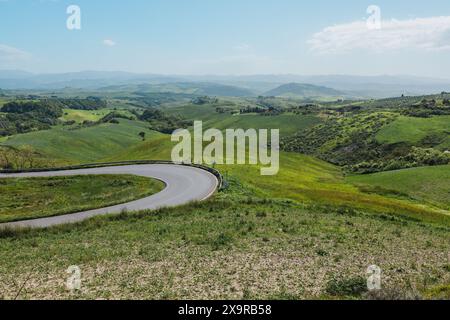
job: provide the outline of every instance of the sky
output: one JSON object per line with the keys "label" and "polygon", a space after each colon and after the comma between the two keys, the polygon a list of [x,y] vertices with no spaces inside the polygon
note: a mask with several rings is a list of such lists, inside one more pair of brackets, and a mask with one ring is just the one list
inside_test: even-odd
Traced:
{"label": "sky", "polygon": [[[137,72],[142,73],[207,75],[292,74],[307,75],[340,74],[363,75],[411,75],[441,78],[450,78],[450,1],[446,0],[326,0],[305,1],[297,0],[126,0],[0,0],[0,69],[18,69],[38,73],[56,73],[88,70]],[[78,21],[67,10],[72,4],[80,8],[81,29],[68,29],[67,21]]]}

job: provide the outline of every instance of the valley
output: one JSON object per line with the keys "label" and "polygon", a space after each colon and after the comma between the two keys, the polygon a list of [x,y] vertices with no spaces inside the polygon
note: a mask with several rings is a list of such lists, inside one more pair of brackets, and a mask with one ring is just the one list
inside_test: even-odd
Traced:
{"label": "valley", "polygon": [[[380,264],[389,276],[388,286],[398,298],[416,294],[422,297],[447,297],[450,276],[445,255],[449,252],[450,198],[448,141],[450,132],[449,109],[444,103],[449,95],[436,95],[375,100],[330,101],[284,96],[279,97],[181,96],[159,93],[168,99],[148,100],[154,92],[121,92],[120,97],[96,91],[88,93],[100,105],[91,110],[74,109],[62,104],[49,127],[34,123],[22,132],[2,136],[0,142],[0,166],[6,169],[48,168],[82,164],[137,160],[170,160],[172,147],[170,131],[177,126],[191,130],[194,121],[203,121],[204,129],[281,129],[280,171],[275,177],[260,176],[260,165],[214,165],[222,173],[225,184],[210,200],[179,207],[98,217],[72,225],[32,231],[0,230],[0,244],[3,261],[0,272],[8,278],[22,278],[24,274],[12,268],[15,262],[30,270],[30,257],[38,261],[39,269],[31,271],[41,285],[28,288],[26,295],[41,296],[48,291],[55,297],[67,296],[45,281],[45,275],[70,261],[83,266],[87,272],[87,289],[77,297],[206,298],[367,298],[369,293],[346,291],[347,283],[363,283],[364,265]],[[0,222],[51,216],[111,205],[143,197],[161,190],[159,184],[131,176],[14,179],[0,184],[4,200],[0,206]],[[140,285],[136,273],[143,267],[154,273],[162,264],[168,271],[144,287]],[[32,101],[76,104],[77,99],[66,92],[59,98],[52,98],[42,92],[32,97]],[[205,290],[181,275],[194,269],[205,285],[220,284],[221,289]],[[266,277],[269,271],[264,261],[272,261],[272,269],[282,280]],[[259,282],[261,287],[240,287],[236,281]],[[13,291],[3,280],[3,298],[8,298]],[[249,258],[258,272],[239,266]],[[3,108],[1,116],[8,120],[12,109]],[[6,101],[29,101],[11,94]],[[21,243],[21,254],[14,253],[13,243]],[[101,278],[103,291],[99,293],[95,283]],[[335,269],[344,270],[337,279],[332,275]],[[24,118],[29,111],[22,110],[15,116]],[[425,108],[424,101],[437,101],[429,108]],[[173,279],[182,279],[183,291]],[[121,285],[124,277],[130,281],[126,288]],[[418,109],[422,110],[421,116],[411,115]],[[74,244],[78,242],[89,244],[84,248]],[[192,261],[179,265],[176,259]],[[58,193],[51,192],[52,186],[58,186]],[[404,270],[404,265],[414,265],[413,269]],[[225,263],[230,276],[222,272]],[[47,262],[48,255],[59,258]],[[107,266],[114,264],[120,273]]]}

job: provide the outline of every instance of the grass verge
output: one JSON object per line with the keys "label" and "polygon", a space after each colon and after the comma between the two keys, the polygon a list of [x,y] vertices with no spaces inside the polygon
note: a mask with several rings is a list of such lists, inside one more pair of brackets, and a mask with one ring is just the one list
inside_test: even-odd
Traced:
{"label": "grass verge", "polygon": [[77,176],[42,178],[12,178],[0,179],[0,223],[59,215],[110,206],[131,201],[151,195],[160,191],[164,188],[164,184],[156,180],[130,175],[93,175],[91,176]]}

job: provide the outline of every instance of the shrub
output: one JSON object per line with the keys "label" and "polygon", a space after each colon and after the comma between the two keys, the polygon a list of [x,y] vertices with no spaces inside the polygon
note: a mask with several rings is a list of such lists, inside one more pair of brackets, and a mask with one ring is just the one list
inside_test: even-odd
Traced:
{"label": "shrub", "polygon": [[232,240],[233,239],[229,236],[223,233],[221,233],[214,239],[213,240],[211,244],[212,245],[212,249],[216,251],[223,247],[228,245]]}
{"label": "shrub", "polygon": [[367,285],[367,280],[362,277],[354,277],[350,278],[331,279],[327,284],[326,289],[326,293],[333,296],[340,297],[347,296],[356,297],[360,297],[364,293],[368,292]]}

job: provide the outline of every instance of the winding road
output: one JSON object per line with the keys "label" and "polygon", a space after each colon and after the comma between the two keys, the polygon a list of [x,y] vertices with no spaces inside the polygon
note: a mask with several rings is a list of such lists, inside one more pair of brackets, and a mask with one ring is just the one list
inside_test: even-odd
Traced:
{"label": "winding road", "polygon": [[218,186],[218,180],[213,174],[199,168],[179,165],[159,164],[147,164],[143,165],[129,165],[123,166],[101,167],[74,170],[35,172],[29,173],[7,174],[0,174],[0,178],[21,178],[67,176],[81,175],[126,174],[158,179],[166,184],[166,188],[161,192],[145,198],[127,203],[99,209],[51,217],[0,224],[0,228],[45,228],[57,225],[79,222],[92,217],[100,215],[119,213],[125,210],[130,212],[149,209],[152,210],[164,207],[170,207],[190,203],[188,202],[205,200],[214,194]]}

